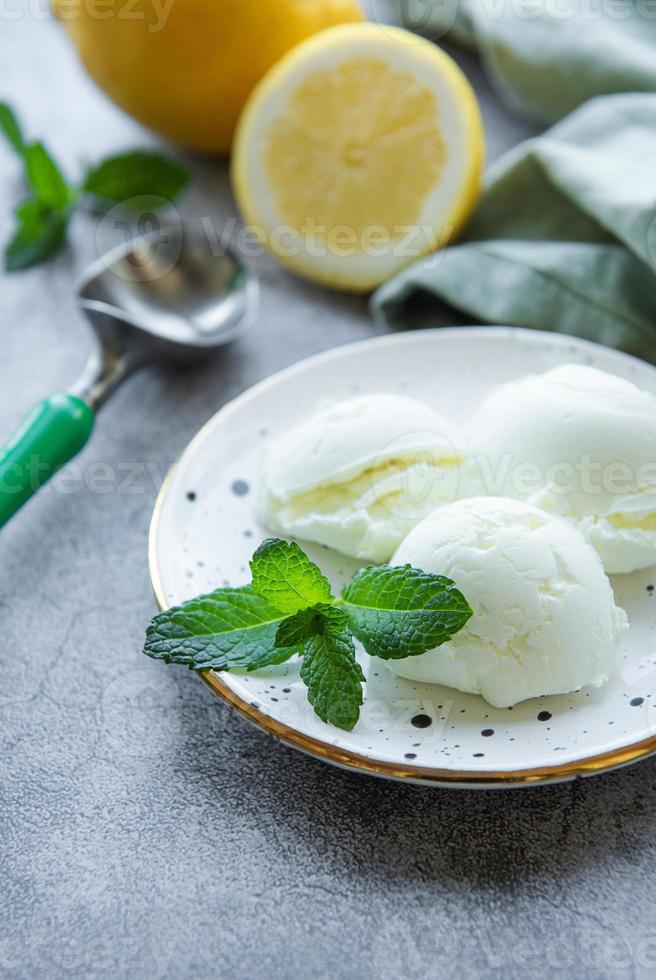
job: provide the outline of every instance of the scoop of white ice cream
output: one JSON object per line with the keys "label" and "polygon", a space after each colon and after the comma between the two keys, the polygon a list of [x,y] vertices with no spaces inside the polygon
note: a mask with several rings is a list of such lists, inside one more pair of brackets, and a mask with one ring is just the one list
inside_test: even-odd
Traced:
{"label": "scoop of white ice cream", "polygon": [[566,364],[538,376],[529,376],[497,388],[481,405],[471,432],[485,480],[486,491],[528,500],[541,508],[556,512],[574,522],[600,555],[607,573],[630,572],[656,563],[656,398],[628,381],[587,366]]}
{"label": "scoop of white ice cream", "polygon": [[569,692],[587,685],[599,685],[606,680],[614,664],[621,632],[626,628],[626,614],[615,605],[613,593],[598,556],[571,524],[527,504],[505,498],[479,497],[457,502],[429,516],[408,535],[390,561],[395,565],[409,563],[428,572],[446,575],[456,583],[474,612],[468,623],[449,642],[423,655],[385,662],[395,673],[413,680],[443,684],[466,692],[480,694],[494,706],[505,707],[535,696]]}
{"label": "scoop of white ice cream", "polygon": [[264,526],[279,533],[325,544],[344,554],[373,562],[386,561],[411,528],[429,513],[459,495],[464,456],[461,437],[455,426],[424,404],[408,397],[372,393],[336,403],[312,416],[296,428],[271,441],[264,454],[258,491],[258,517]]}

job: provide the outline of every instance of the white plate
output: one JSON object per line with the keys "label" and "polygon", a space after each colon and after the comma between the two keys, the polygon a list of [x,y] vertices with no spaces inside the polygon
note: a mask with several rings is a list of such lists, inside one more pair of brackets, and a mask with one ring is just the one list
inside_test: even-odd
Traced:
{"label": "white plate", "polygon": [[[295,666],[290,664],[245,676],[206,672],[202,677],[217,694],[243,714],[285,742],[335,764],[374,774],[424,783],[478,787],[523,785],[556,781],[605,771],[656,752],[656,593],[648,587],[656,583],[656,569],[614,578],[617,601],[627,610],[631,622],[614,677],[601,689],[526,701],[512,709],[493,709],[482,698],[398,678],[377,661],[369,672],[363,716],[352,733],[345,733],[320,721],[309,706]],[[167,478],[156,505],[150,537],[150,570],[156,597],[163,608],[223,585],[249,582],[248,559],[267,533],[253,518],[253,490],[261,446],[269,436],[310,414],[322,398],[345,398],[359,392],[407,392],[464,422],[493,385],[570,360],[590,364],[621,376],[656,394],[656,369],[636,359],[596,345],[555,334],[506,328],[458,328],[403,333],[353,344],[307,359],[251,388],[220,411],[197,435]],[[339,589],[358,565],[319,545],[303,545]],[[367,656],[359,652],[367,673]]]}

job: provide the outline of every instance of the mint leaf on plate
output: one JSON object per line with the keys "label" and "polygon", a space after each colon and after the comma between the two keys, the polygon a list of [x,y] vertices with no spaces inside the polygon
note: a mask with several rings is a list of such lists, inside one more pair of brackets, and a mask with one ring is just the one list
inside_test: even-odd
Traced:
{"label": "mint leaf on plate", "polygon": [[51,208],[37,200],[29,200],[20,205],[16,211],[17,227],[13,237],[5,248],[5,269],[10,272],[22,270],[48,259],[58,251],[64,242],[67,224],[67,214]]}
{"label": "mint leaf on plate", "polygon": [[259,547],[250,562],[254,590],[260,595],[267,599],[278,609],[287,614],[292,614],[318,603],[329,603],[333,601],[330,584],[317,566],[310,560],[296,543],[274,538],[265,540]]}
{"label": "mint leaf on plate", "polygon": [[44,204],[54,209],[65,210],[71,201],[71,190],[59,168],[41,142],[34,142],[24,148],[24,160],[27,179],[37,198]]}
{"label": "mint leaf on plate", "polygon": [[12,109],[5,103],[0,103],[0,129],[12,147],[19,155],[23,155],[25,147],[24,141],[20,125]]}
{"label": "mint leaf on plate", "polygon": [[87,171],[81,190],[109,202],[125,202],[134,197],[150,196],[172,202],[177,198],[187,183],[188,173],[184,166],[154,151],[135,151],[113,156]]}
{"label": "mint leaf on plate", "polygon": [[184,664],[199,670],[212,668],[216,670],[253,669],[286,661],[297,649],[275,647],[276,634],[284,616],[249,586],[239,588],[223,588],[162,612],[154,617],[147,631],[144,651],[148,656],[170,663]]}
{"label": "mint leaf on plate", "polygon": [[430,574],[406,565],[395,567],[366,567],[357,572],[350,584],[343,591],[340,602],[353,632],[370,655],[388,659],[400,659],[421,654],[438,646],[448,640],[463,627],[472,614],[468,603],[451,580],[443,576]]}
{"label": "mint leaf on plate", "polygon": [[283,647],[302,644],[309,639],[322,632],[324,621],[324,613],[334,608],[327,604],[319,604],[301,610],[285,619],[279,626],[276,634],[275,643],[276,647]]}
{"label": "mint leaf on plate", "polygon": [[346,616],[337,609],[333,608],[322,613],[322,631],[306,641],[303,647],[303,658],[300,669],[300,675],[308,690],[308,699],[317,714],[323,721],[348,731],[352,730],[358,720],[360,707],[363,702],[362,685],[365,681],[365,676],[355,658],[355,649]]}

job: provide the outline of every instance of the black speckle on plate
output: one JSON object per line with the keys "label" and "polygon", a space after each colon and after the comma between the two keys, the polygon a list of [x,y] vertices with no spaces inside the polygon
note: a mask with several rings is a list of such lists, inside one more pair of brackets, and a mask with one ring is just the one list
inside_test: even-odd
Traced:
{"label": "black speckle on plate", "polygon": [[640,697],[636,697],[632,699],[629,702],[631,706],[639,706],[643,704],[644,702],[644,698]]}
{"label": "black speckle on plate", "polygon": [[411,720],[411,724],[415,727],[421,729],[430,727],[432,724],[432,719],[429,715],[425,714],[418,714],[413,716]]}
{"label": "black speckle on plate", "polygon": [[485,737],[489,737],[494,735],[494,730],[492,729],[484,729],[481,731],[481,735]]}
{"label": "black speckle on plate", "polygon": [[538,713],[537,718],[538,721],[543,722],[549,721],[552,717],[551,713],[545,710]]}
{"label": "black speckle on plate", "polygon": [[232,492],[237,496],[244,496],[248,494],[250,489],[249,485],[246,481],[241,479],[237,479],[232,483],[231,488]]}
{"label": "black speckle on plate", "polygon": [[197,495],[196,492],[192,491],[188,491],[186,495],[188,501],[193,502],[197,499]]}

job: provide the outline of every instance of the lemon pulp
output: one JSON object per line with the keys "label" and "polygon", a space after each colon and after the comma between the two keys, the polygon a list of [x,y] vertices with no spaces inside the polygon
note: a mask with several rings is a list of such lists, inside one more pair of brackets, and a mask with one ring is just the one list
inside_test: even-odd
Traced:
{"label": "lemon pulp", "polygon": [[381,226],[389,236],[399,238],[420,216],[422,202],[439,178],[446,152],[438,125],[439,112],[435,95],[407,72],[395,70],[381,58],[352,58],[333,69],[313,72],[295,91],[285,112],[272,124],[266,143],[265,168],[282,220],[298,228],[315,221],[317,238],[325,238],[331,229],[350,229],[359,241],[371,226]]}

